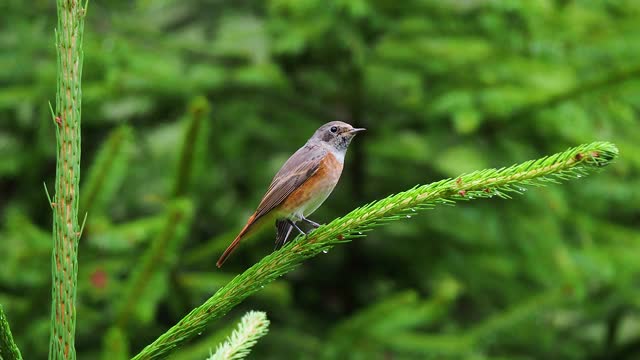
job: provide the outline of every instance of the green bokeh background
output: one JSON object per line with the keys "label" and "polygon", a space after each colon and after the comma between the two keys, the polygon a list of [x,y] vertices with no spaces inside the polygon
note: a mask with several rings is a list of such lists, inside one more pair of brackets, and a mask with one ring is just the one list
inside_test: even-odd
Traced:
{"label": "green bokeh background", "polygon": [[[192,342],[174,352],[172,359],[204,359],[247,309],[266,310],[272,326],[250,357],[257,359],[640,359],[640,2],[633,0],[546,0],[524,1],[471,0],[375,1],[356,0],[188,1],[95,1],[90,1],[84,41],[81,211],[89,213],[79,251],[77,347],[79,359],[121,359],[138,352],[221,286],[273,249],[273,230],[244,243],[220,271],[214,262],[252,213],[278,167],[322,124],[336,118],[370,130],[352,143],[340,184],[312,219],[325,223],[367,202],[422,184],[478,169],[505,166],[599,139],[614,142],[620,149],[620,159],[603,172],[561,185],[532,189],[512,200],[481,200],[433,210],[376,229],[367,236],[307,262],[247,300]],[[56,23],[54,1],[2,1],[0,11],[0,299],[25,359],[46,358],[50,324],[51,215],[42,182],[52,191],[55,174],[55,130],[47,102],[54,99],[56,72],[53,30]],[[139,297],[124,305],[130,278],[155,243],[161,251]],[[124,307],[130,308],[121,333],[109,331]]]}

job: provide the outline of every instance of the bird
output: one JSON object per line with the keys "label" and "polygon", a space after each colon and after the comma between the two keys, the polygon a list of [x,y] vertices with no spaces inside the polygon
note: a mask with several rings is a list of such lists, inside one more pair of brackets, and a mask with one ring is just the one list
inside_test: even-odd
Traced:
{"label": "bird", "polygon": [[293,229],[304,235],[308,234],[301,229],[298,223],[304,223],[315,229],[321,225],[307,218],[311,214],[326,200],[337,184],[342,172],[345,157],[348,147],[356,134],[365,130],[364,128],[355,128],[350,124],[340,121],[331,121],[318,128],[308,141],[290,157],[276,174],[256,210],[249,218],[246,224],[220,257],[216,264],[219,269],[231,253],[235,250],[242,240],[252,235],[265,225],[275,222],[276,231],[275,250],[281,248],[287,241]]}

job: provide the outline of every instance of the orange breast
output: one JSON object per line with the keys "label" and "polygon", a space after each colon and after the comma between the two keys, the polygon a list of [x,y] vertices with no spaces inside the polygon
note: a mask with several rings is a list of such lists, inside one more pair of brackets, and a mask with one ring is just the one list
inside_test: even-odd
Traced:
{"label": "orange breast", "polygon": [[343,165],[333,154],[329,153],[322,160],[316,173],[304,182],[299,188],[292,192],[282,204],[282,209],[286,212],[295,213],[299,213],[306,216],[316,210],[326,199],[333,190],[339,179],[342,171]]}

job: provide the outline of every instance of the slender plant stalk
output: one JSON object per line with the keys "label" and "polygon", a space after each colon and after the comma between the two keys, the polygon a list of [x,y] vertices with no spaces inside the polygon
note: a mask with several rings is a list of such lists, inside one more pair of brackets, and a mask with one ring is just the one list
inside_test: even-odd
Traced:
{"label": "slender plant stalk", "polygon": [[494,113],[486,114],[490,117],[504,120],[508,119],[516,119],[524,117],[528,114],[544,109],[547,109],[553,106],[571,99],[599,90],[618,85],[625,82],[640,78],[640,65],[623,70],[610,73],[600,78],[582,83],[566,90],[542,99],[529,103],[523,105],[506,114]]}
{"label": "slender plant stalk", "polygon": [[193,100],[189,106],[185,132],[180,152],[178,164],[172,192],[172,196],[175,198],[183,196],[187,193],[189,186],[194,175],[194,171],[198,140],[202,141],[201,133],[205,131],[205,127],[210,108],[206,98],[202,97],[198,97]]}
{"label": "slender plant stalk", "polygon": [[[386,337],[377,333],[365,334],[370,337],[381,347],[389,347],[406,351],[411,353],[438,354],[437,358],[452,359],[467,359],[491,346],[495,339],[503,337],[518,324],[526,327],[528,322],[534,327],[541,325],[532,323],[539,321],[539,315],[561,307],[572,301],[573,297],[568,295],[565,288],[552,288],[518,303],[487,319],[478,325],[455,334],[447,333],[432,333],[404,331],[402,336],[396,337]],[[362,327],[372,322],[357,322],[351,333],[334,334],[331,340],[338,341],[327,348],[330,352],[325,353],[324,358],[335,358],[341,354],[347,353],[352,345],[362,333]],[[335,344],[343,345],[335,349]],[[374,316],[379,314],[364,315]]]}
{"label": "slender plant stalk", "polygon": [[184,239],[184,231],[180,231],[191,221],[193,212],[191,202],[182,199],[175,201],[167,211],[164,229],[153,240],[136,267],[132,270],[132,274],[127,282],[118,307],[116,311],[116,326],[122,329],[126,329],[136,308],[146,292],[151,291],[151,278],[160,271],[169,269],[175,264],[176,256]]}
{"label": "slender plant stalk", "polygon": [[75,0],[57,0],[58,22],[56,30],[57,72],[56,112],[52,114],[56,126],[57,148],[57,159],[55,195],[52,201],[54,242],[52,256],[52,309],[49,359],[76,359],[74,339],[75,335],[76,313],[75,307],[77,274],[77,251],[81,230],[78,219],[81,136],[80,132],[81,116],[81,81],[83,53],[82,48],[82,39],[86,6]]}
{"label": "slender plant stalk", "polygon": [[105,142],[100,148],[90,167],[85,175],[81,191],[84,194],[80,200],[80,213],[91,212],[94,216],[103,214],[115,195],[122,183],[123,183],[131,154],[130,150],[133,145],[133,131],[129,126],[123,125],[112,131]]}
{"label": "slender plant stalk", "polygon": [[109,329],[103,339],[103,343],[102,360],[125,360],[130,358],[129,351],[129,343],[127,338],[127,334],[120,328],[114,326]]}
{"label": "slender plant stalk", "polygon": [[134,357],[135,360],[163,358],[173,349],[204,330],[208,323],[224,315],[247,297],[261,289],[265,285],[293,269],[303,261],[329,249],[336,244],[349,241],[354,238],[363,237],[363,232],[370,230],[375,226],[389,221],[410,217],[419,210],[432,208],[439,204],[454,204],[458,201],[497,196],[510,199],[510,194],[522,194],[525,190],[524,186],[538,186],[584,176],[592,171],[610,163],[619,154],[614,144],[603,142],[598,142],[579,146],[550,156],[501,169],[487,169],[460,176],[454,179],[448,179],[410,189],[364,206],[317,229],[306,237],[299,237],[280,250],[269,255],[236,277],[218,291],[202,305],[194,309],[180,321]]}
{"label": "slender plant stalk", "polygon": [[13,339],[8,322],[4,313],[2,306],[0,304],[0,359],[7,360],[21,360],[22,358],[21,354],[18,348]]}

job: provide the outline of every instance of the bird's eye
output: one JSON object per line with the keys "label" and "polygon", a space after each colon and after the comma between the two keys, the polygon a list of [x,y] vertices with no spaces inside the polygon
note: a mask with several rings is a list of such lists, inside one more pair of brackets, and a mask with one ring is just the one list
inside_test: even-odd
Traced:
{"label": "bird's eye", "polygon": [[336,133],[338,129],[336,126],[332,126],[330,129],[330,130],[332,133]]}

